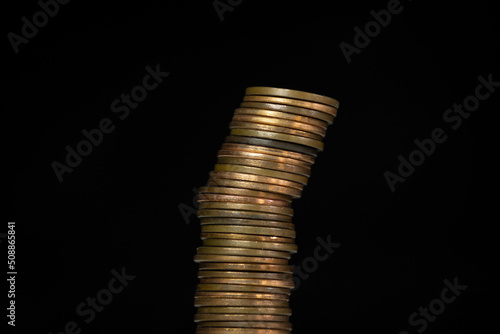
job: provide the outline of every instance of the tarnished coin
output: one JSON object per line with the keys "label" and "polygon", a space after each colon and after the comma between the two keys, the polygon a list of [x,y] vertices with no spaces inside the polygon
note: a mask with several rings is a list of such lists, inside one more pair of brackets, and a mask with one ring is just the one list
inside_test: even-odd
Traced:
{"label": "tarnished coin", "polygon": [[290,331],[286,330],[278,329],[266,329],[244,328],[215,328],[201,327],[196,329],[196,334],[290,334]]}
{"label": "tarnished coin", "polygon": [[297,115],[314,118],[320,120],[327,122],[329,125],[333,123],[335,117],[333,115],[322,112],[316,110],[308,109],[281,104],[276,103],[254,102],[242,102],[240,105],[241,108],[253,108],[266,110],[277,111],[285,113],[295,114]]}
{"label": "tarnished coin", "polygon": [[296,253],[298,248],[296,244],[282,243],[276,243],[264,242],[245,240],[217,239],[206,239],[202,241],[204,246],[225,247],[231,247],[252,248],[273,250],[286,251]]}
{"label": "tarnished coin", "polygon": [[294,284],[293,280],[281,280],[261,279],[239,278],[200,278],[200,284],[230,284],[243,285],[262,286],[266,286],[284,288],[290,288],[290,289],[294,288]]}
{"label": "tarnished coin", "polygon": [[293,143],[314,148],[322,152],[324,145],[322,141],[312,139],[304,137],[268,131],[263,131],[247,129],[231,129],[230,135],[235,136],[241,136],[261,138],[280,141]]}
{"label": "tarnished coin", "polygon": [[304,137],[309,138],[320,141],[323,139],[323,136],[309,132],[304,131],[280,126],[265,124],[246,121],[237,121],[233,120],[229,125],[229,129],[251,129],[265,131],[269,131],[287,134],[290,135]]}
{"label": "tarnished coin", "polygon": [[[216,179],[231,179],[241,181],[249,181],[254,182],[267,183],[273,185],[287,187],[302,190],[304,186],[303,184],[294,181],[271,176],[262,175],[249,173],[250,172],[259,172],[263,173],[268,171],[263,172],[257,169],[247,168],[236,168],[239,166],[235,166],[236,169],[243,170],[247,172],[238,172],[229,170],[227,171],[222,169],[235,169],[233,168],[224,166],[220,171],[213,171],[209,174],[211,178]],[[276,172],[271,170],[269,173]],[[302,178],[299,176],[300,180]]]}
{"label": "tarnished coin", "polygon": [[289,260],[281,258],[276,258],[252,256],[237,256],[227,255],[205,254],[197,254],[193,257],[195,262],[215,262],[238,263],[247,263],[266,264],[287,265]]}
{"label": "tarnished coin", "polygon": [[201,209],[197,211],[197,215],[199,218],[218,217],[240,218],[245,219],[251,219],[264,220],[277,221],[290,222],[292,221],[292,217],[288,215],[277,214],[254,211],[229,210],[219,209]]}
{"label": "tarnished coin", "polygon": [[271,307],[199,307],[197,313],[204,314],[202,313],[233,314],[271,314],[286,315],[291,316],[291,308]]}
{"label": "tarnished coin", "polygon": [[296,90],[286,89],[280,88],[255,86],[246,88],[245,95],[256,95],[273,96],[289,98],[302,100],[324,104],[331,106],[338,109],[340,103],[335,99],[325,96],[317,94]]}
{"label": "tarnished coin", "polygon": [[[262,109],[252,108],[237,108],[234,113],[235,116],[246,115],[266,117],[274,118],[311,125],[322,129],[326,132],[327,128],[329,124],[323,120],[311,117],[290,113],[273,110]],[[255,102],[247,102],[250,103],[257,103]]]}
{"label": "tarnished coin", "polygon": [[257,241],[266,242],[289,243],[294,243],[295,240],[292,238],[287,238],[271,236],[253,235],[246,234],[226,233],[211,233],[201,232],[201,240],[210,239],[225,239],[244,240]]}
{"label": "tarnished coin", "polygon": [[248,307],[289,307],[288,301],[276,300],[249,299],[218,298],[195,298],[194,306],[198,307],[209,306],[225,306]]}
{"label": "tarnished coin", "polygon": [[228,322],[217,321],[213,322],[203,322],[199,323],[199,328],[210,327],[237,328],[247,328],[270,329],[278,329],[292,331],[292,324],[289,322],[274,322],[270,321],[262,322],[252,322],[246,321],[236,322],[238,321],[232,322]]}
{"label": "tarnished coin", "polygon": [[259,198],[274,199],[285,201],[290,203],[292,199],[290,196],[279,194],[272,192],[259,191],[232,187],[218,186],[213,187],[209,186],[200,187],[199,192],[201,194],[222,194],[235,195],[255,197]]}
{"label": "tarnished coin", "polygon": [[285,215],[293,216],[293,209],[290,207],[276,206],[256,204],[239,203],[227,202],[201,202],[199,206],[199,210],[208,209],[222,209],[233,210],[254,211]]}
{"label": "tarnished coin", "polygon": [[295,238],[296,234],[294,230],[286,229],[275,228],[261,227],[245,226],[235,225],[205,225],[201,227],[201,232],[235,233],[244,234],[253,234],[265,236],[278,237]]}
{"label": "tarnished coin", "polygon": [[220,149],[217,154],[218,158],[224,157],[241,158],[260,160],[269,161],[291,165],[305,167],[310,169],[311,164],[300,160],[287,158],[275,155],[253,152],[236,150],[232,150],[226,149],[227,150]]}
{"label": "tarnished coin", "polygon": [[[222,291],[245,292],[254,292],[267,293],[286,294],[290,294],[290,288],[285,288],[266,286],[253,285],[237,284],[197,284],[197,291]],[[265,312],[261,314],[266,314]]]}
{"label": "tarnished coin", "polygon": [[[195,298],[216,298],[239,299],[251,299],[270,300],[274,300],[289,301],[289,294],[277,294],[263,293],[241,292],[231,292],[209,291],[196,291],[195,294]],[[201,271],[202,273],[206,271]]]}
{"label": "tarnished coin", "polygon": [[213,201],[243,203],[254,204],[275,206],[290,207],[290,202],[273,199],[269,199],[254,197],[237,195],[217,194],[199,194],[197,197],[198,202],[215,202]]}
{"label": "tarnished coin", "polygon": [[264,183],[249,181],[241,181],[233,179],[213,178],[211,177],[208,181],[207,185],[212,186],[229,187],[240,188],[246,190],[252,190],[269,192],[289,196],[292,198],[299,198],[301,194],[301,190],[299,189]]}
{"label": "tarnished coin", "polygon": [[245,226],[266,227],[284,229],[294,230],[295,228],[294,224],[280,221],[263,220],[253,219],[230,218],[224,217],[210,217],[200,219],[201,225],[232,225]]}
{"label": "tarnished coin", "polygon": [[219,157],[217,162],[220,164],[228,164],[249,166],[270,169],[289,173],[298,174],[306,177],[310,176],[311,171],[309,167],[298,166],[294,165],[270,161],[261,160],[249,158],[239,157]]}
{"label": "tarnished coin", "polygon": [[291,181],[299,184],[306,185],[308,181],[308,177],[301,175],[285,172],[278,171],[265,168],[238,165],[228,164],[216,164],[214,167],[214,171],[222,171],[244,173],[251,174],[270,177],[270,178],[274,178]]}
{"label": "tarnished coin", "polygon": [[295,130],[299,130],[317,135],[321,140],[326,134],[326,128],[320,127],[315,125],[289,120],[272,117],[260,116],[256,115],[240,114],[235,114],[232,119],[232,121],[241,122],[248,122],[276,126],[283,127]]}
{"label": "tarnished coin", "polygon": [[256,272],[248,271],[250,272],[238,271],[231,271],[211,270],[213,271],[207,270],[199,271],[198,277],[201,278],[244,278],[261,279],[284,280],[292,280],[292,275],[290,274],[277,273],[261,272]]}
{"label": "tarnished coin", "polygon": [[311,155],[312,157],[316,157],[318,153],[318,150],[314,148],[300,144],[293,143],[288,141],[272,140],[274,139],[257,138],[253,136],[234,135],[230,135],[225,138],[225,143],[237,143],[268,147],[273,148]]}
{"label": "tarnished coin", "polygon": [[[302,161],[307,164],[304,166],[311,166],[315,162],[315,158],[309,154],[306,154],[293,151],[265,146],[261,146],[252,144],[230,142],[226,142],[222,144],[221,150],[241,151],[254,153],[258,153],[272,155],[291,159],[295,160]],[[237,139],[241,139],[241,137],[237,137]],[[263,140],[264,142],[268,142],[267,140]],[[257,138],[253,139],[261,140]]]}
{"label": "tarnished coin", "polygon": [[215,270],[252,271],[274,272],[283,273],[292,273],[294,268],[290,265],[263,264],[259,263],[210,263],[204,262],[199,264],[199,270]]}
{"label": "tarnished coin", "polygon": [[277,258],[290,259],[290,253],[281,251],[270,250],[256,249],[245,248],[231,247],[198,247],[197,254],[202,255],[208,254],[221,255],[247,256],[264,257],[270,257]]}
{"label": "tarnished coin", "polygon": [[251,95],[247,95],[243,97],[243,101],[248,102],[258,102],[280,104],[313,110],[325,113],[329,115],[336,116],[337,114],[337,109],[333,107],[324,104],[294,99],[277,97],[267,96]]}
{"label": "tarnished coin", "polygon": [[289,317],[284,315],[278,315],[256,314],[225,314],[208,313],[204,314],[195,314],[194,319],[195,322],[218,321],[236,321],[240,322],[253,321],[278,322],[287,322],[289,319]]}

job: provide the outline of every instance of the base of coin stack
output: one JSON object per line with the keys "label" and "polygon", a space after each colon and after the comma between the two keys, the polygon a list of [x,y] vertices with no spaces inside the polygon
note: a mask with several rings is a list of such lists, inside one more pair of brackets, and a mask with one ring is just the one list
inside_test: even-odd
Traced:
{"label": "base of coin stack", "polygon": [[197,334],[235,333],[286,334],[291,332],[289,297],[294,285],[289,258],[297,251],[291,202],[299,197],[310,176],[311,167],[319,151],[323,150],[323,141],[327,128],[337,115],[338,101],[325,96],[294,90],[266,87],[248,87],[239,109],[235,111],[230,127],[230,132],[218,153],[218,160],[206,186],[200,188],[198,199],[200,204],[198,214],[201,224],[201,238],[204,244],[198,248],[194,259],[199,265],[199,282],[195,296]]}

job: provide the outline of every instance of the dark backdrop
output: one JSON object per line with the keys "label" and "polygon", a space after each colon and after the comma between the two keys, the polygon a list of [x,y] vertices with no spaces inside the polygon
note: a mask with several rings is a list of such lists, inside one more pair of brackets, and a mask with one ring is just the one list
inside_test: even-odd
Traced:
{"label": "dark backdrop", "polygon": [[[495,235],[497,187],[493,185],[497,134],[492,118],[498,111],[499,92],[493,93],[454,131],[443,119],[444,112],[474,93],[480,76],[500,82],[498,36],[493,32],[500,27],[493,6],[484,1],[455,2],[439,6],[429,1],[401,1],[402,11],[347,62],[339,45],[343,42],[354,45],[355,27],[363,29],[373,18],[369,11],[387,9],[388,0],[365,4],[350,2],[233,1],[233,10],[224,13],[222,22],[211,1],[123,2],[112,5],[74,1],[59,6],[59,12],[15,53],[7,33],[21,34],[23,15],[30,19],[41,7],[34,0],[3,6],[4,86],[2,90],[6,191],[8,200],[0,231],[5,234],[8,221],[16,221],[17,242],[16,325],[17,332],[59,333],[73,320],[81,333],[195,333],[193,298],[197,281],[197,266],[192,259],[199,244],[200,223],[193,213],[193,189],[205,184],[231,119],[248,86],[263,85],[310,91],[340,100],[339,114],[325,138],[325,149],[317,159],[302,198],[293,203],[299,251],[292,263],[310,263],[319,238],[342,244],[311,272],[292,295],[294,333],[415,332],[424,325],[410,326],[407,318],[440,296],[446,280],[468,286],[424,331],[428,333],[479,333],[497,317],[498,287],[493,254]],[[65,161],[67,144],[74,149],[83,138],[82,130],[93,130],[107,117],[115,127],[60,183],[51,164]],[[429,138],[434,128],[442,128],[447,137],[404,182],[397,183],[393,193],[384,176],[386,170],[397,174],[400,154],[406,160],[417,147],[414,141]],[[146,66],[157,67],[170,74],[122,121],[109,105],[143,81]],[[77,306],[108,286],[114,270],[136,277],[91,319],[76,312]]]}

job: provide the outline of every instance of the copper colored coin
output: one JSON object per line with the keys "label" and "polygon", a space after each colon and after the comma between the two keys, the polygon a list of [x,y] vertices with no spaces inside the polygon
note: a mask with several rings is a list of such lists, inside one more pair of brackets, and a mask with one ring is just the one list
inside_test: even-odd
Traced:
{"label": "copper colored coin", "polygon": [[293,216],[293,209],[290,207],[275,206],[258,204],[237,203],[229,202],[201,202],[199,206],[199,210],[208,209],[224,209],[231,210],[254,211]]}
{"label": "copper colored coin", "polygon": [[292,198],[299,198],[301,195],[301,190],[299,189],[293,188],[274,185],[268,183],[264,183],[248,181],[242,181],[230,179],[214,178],[209,178],[207,185],[209,186],[213,186],[228,187],[239,188],[243,190],[252,190],[269,192],[291,197]]}
{"label": "copper colored coin", "polygon": [[287,158],[275,155],[260,153],[256,152],[242,151],[226,149],[226,150],[220,149],[217,154],[218,158],[226,157],[239,158],[253,159],[260,160],[269,161],[291,165],[304,167],[309,168],[311,167],[311,164],[300,160]]}
{"label": "copper colored coin", "polygon": [[266,329],[244,328],[227,328],[201,327],[202,328],[197,328],[195,334],[290,334],[290,331],[286,330],[278,329]]}
{"label": "copper colored coin", "polygon": [[[320,119],[289,113],[279,111],[262,109],[252,108],[236,108],[234,114],[235,116],[245,115],[265,117],[274,118],[281,120],[296,122],[314,126],[322,129],[326,131],[328,127],[328,123],[325,121]],[[248,103],[253,103],[252,101]]]}
{"label": "copper colored coin", "polygon": [[248,122],[262,124],[284,127],[296,130],[298,130],[314,134],[322,138],[326,135],[326,128],[325,128],[310,124],[283,119],[273,117],[259,116],[255,115],[235,114],[232,119],[233,121],[240,122]]}
{"label": "copper colored coin", "polygon": [[220,163],[214,165],[214,171],[221,171],[241,173],[251,174],[256,175],[268,177],[268,178],[285,180],[304,185],[307,185],[308,177],[300,175],[287,172],[283,172],[266,168],[245,166],[230,164],[218,164]]}
{"label": "copper colored coin", "polygon": [[274,293],[279,294],[290,294],[290,288],[284,288],[267,286],[255,285],[230,284],[222,283],[224,284],[217,283],[219,284],[197,284],[197,291],[223,291],[246,292]]}
{"label": "copper colored coin", "polygon": [[205,327],[212,327],[235,328],[249,328],[270,329],[278,329],[291,331],[293,325],[289,322],[253,322],[246,321],[238,322],[227,322],[217,321],[215,322],[201,322],[198,326],[202,328]]}
{"label": "copper colored coin", "polygon": [[203,314],[204,313],[230,314],[271,314],[286,315],[290,316],[292,312],[290,308],[284,307],[286,308],[276,307],[198,307],[197,313]]}
{"label": "copper colored coin", "polygon": [[268,110],[276,111],[314,118],[320,120],[327,122],[327,124],[333,124],[334,116],[329,114],[314,110],[308,109],[287,105],[275,103],[255,102],[242,102],[240,105],[241,108],[252,108]]}
{"label": "copper colored coin", "polygon": [[210,271],[206,270],[202,270],[198,272],[198,278],[247,278],[262,279],[285,280],[292,280],[292,275],[288,274],[279,273],[257,272],[232,271],[226,271],[216,270]]}
{"label": "copper colored coin", "polygon": [[250,129],[276,132],[291,135],[309,138],[320,141],[324,138],[322,136],[312,133],[280,126],[250,122],[232,121],[229,125],[229,129]]}
{"label": "copper colored coin", "polygon": [[197,247],[197,255],[209,255],[207,254],[219,255],[247,256],[264,257],[290,259],[290,255],[289,252],[270,250],[255,249],[232,247]]}
{"label": "copper colored coin", "polygon": [[204,194],[221,194],[236,195],[263,198],[280,200],[288,202],[291,202],[292,198],[286,195],[278,194],[271,192],[258,191],[245,189],[231,187],[217,186],[216,187],[210,186],[206,186],[201,188],[200,186],[199,193]]}
{"label": "copper colored coin", "polygon": [[290,202],[283,201],[274,199],[268,199],[255,197],[235,195],[219,194],[199,194],[197,198],[198,202],[210,202],[214,201],[227,202],[244,203],[266,205],[287,207],[290,207]]}
{"label": "copper colored coin", "polygon": [[245,211],[233,210],[211,209],[200,210],[196,213],[199,218],[218,217],[238,218],[249,219],[266,220],[275,221],[292,222],[292,217],[288,215],[266,213],[255,211]]}
{"label": "copper colored coin", "polygon": [[271,87],[256,86],[246,88],[245,95],[256,95],[273,96],[289,98],[302,100],[324,104],[331,106],[338,109],[340,103],[335,99],[325,96],[317,94],[296,90],[287,89]]}
{"label": "copper colored coin", "polygon": [[210,239],[225,239],[244,240],[257,241],[266,242],[289,243],[293,243],[296,241],[292,238],[287,238],[270,236],[254,235],[247,234],[225,233],[211,233],[201,232],[201,240]]}
{"label": "copper colored coin", "polygon": [[226,218],[223,217],[221,218],[212,218],[200,218],[201,225],[231,225],[246,226],[267,227],[294,230],[295,227],[293,223],[290,223],[278,221],[261,220],[253,219]]}
{"label": "copper colored coin", "polygon": [[254,256],[242,256],[224,255],[202,254],[197,254],[193,257],[195,262],[215,262],[238,263],[246,263],[265,264],[288,265],[288,259],[278,258],[270,258]]}
{"label": "copper colored coin", "polygon": [[222,233],[231,233],[252,234],[266,236],[276,237],[295,238],[296,234],[294,230],[286,229],[273,228],[263,227],[243,226],[235,225],[205,225],[201,227],[201,232]]}
{"label": "copper colored coin", "polygon": [[289,307],[288,301],[276,300],[249,299],[241,299],[211,298],[195,298],[194,307],[213,306],[225,306],[248,307]]}
{"label": "copper colored coin", "polygon": [[230,135],[235,136],[240,136],[260,138],[271,140],[275,141],[288,142],[305,146],[313,148],[321,151],[324,149],[324,145],[322,141],[304,137],[298,136],[275,132],[269,131],[264,131],[248,129],[231,129]]}
{"label": "copper colored coin", "polygon": [[252,145],[261,146],[294,152],[298,153],[311,155],[312,157],[316,157],[318,153],[317,149],[307,146],[286,141],[282,141],[278,140],[261,138],[256,138],[253,136],[230,135],[225,138],[225,143],[236,143]]}
{"label": "copper colored coin", "polygon": [[279,178],[267,176],[248,173],[249,169],[244,169],[248,172],[222,171],[213,171],[209,174],[211,178],[216,179],[230,179],[234,180],[264,183],[270,184],[272,185],[285,187],[299,189],[297,190],[302,190],[304,186],[303,184],[296,182]]}
{"label": "copper colored coin", "polygon": [[220,164],[228,164],[248,166],[270,169],[280,171],[302,175],[306,177],[310,176],[311,171],[309,167],[298,166],[294,165],[270,161],[241,157],[219,157],[217,162]]}
{"label": "copper colored coin", "polygon": [[290,319],[288,316],[280,315],[253,314],[220,314],[208,313],[206,314],[195,314],[194,319],[195,322],[216,321],[238,321],[242,322],[249,321],[274,322],[286,322]]}
{"label": "copper colored coin", "polygon": [[262,293],[240,292],[230,292],[208,291],[196,291],[195,294],[195,298],[216,298],[239,299],[245,299],[249,298],[250,299],[270,300],[274,300],[289,301],[289,294],[276,294]]}
{"label": "copper colored coin", "polygon": [[296,254],[298,248],[296,244],[284,243],[277,243],[243,240],[221,239],[206,239],[202,241],[204,246],[225,247],[233,247],[250,248],[263,249],[284,251],[288,251]]}
{"label": "copper colored coin", "polygon": [[294,286],[293,280],[279,280],[261,279],[239,278],[200,278],[200,284],[230,284],[241,285],[262,286],[266,286],[284,288],[288,288],[292,289]]}
{"label": "copper colored coin", "polygon": [[222,270],[245,271],[259,271],[268,272],[289,273],[293,273],[293,267],[289,265],[264,264],[256,263],[209,263],[205,262],[203,263],[199,263],[199,270]]}
{"label": "copper colored coin", "polygon": [[337,109],[331,106],[326,105],[318,103],[294,99],[277,97],[265,96],[248,96],[248,95],[243,98],[243,102],[258,102],[279,104],[297,107],[307,109],[313,110],[325,113],[332,116],[337,116]]}
{"label": "copper colored coin", "polygon": [[255,145],[242,143],[237,143],[227,142],[222,144],[221,150],[245,151],[248,152],[266,154],[297,160],[305,162],[308,166],[312,165],[315,161],[314,157],[310,155],[282,149],[264,146]]}

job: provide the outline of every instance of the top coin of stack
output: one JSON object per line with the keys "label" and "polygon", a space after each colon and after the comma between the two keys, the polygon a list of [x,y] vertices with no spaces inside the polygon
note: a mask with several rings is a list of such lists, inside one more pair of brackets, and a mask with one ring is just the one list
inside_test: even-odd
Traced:
{"label": "top coin of stack", "polygon": [[288,333],[293,328],[287,319],[291,312],[288,303],[289,296],[294,284],[292,278],[292,268],[287,262],[296,250],[291,200],[299,197],[311,174],[311,167],[319,151],[323,150],[323,140],[327,128],[337,115],[338,101],[328,97],[300,91],[268,87],[248,87],[240,107],[235,110],[230,126],[230,132],[218,153],[218,160],[206,186],[200,188],[198,199],[200,205],[198,213],[202,227],[201,234],[203,245],[198,248],[195,261],[199,263],[199,283],[195,297],[195,305],[198,309],[194,319],[198,324],[197,333]]}

